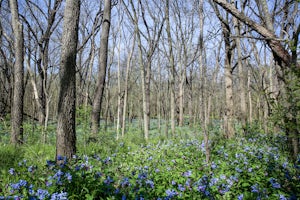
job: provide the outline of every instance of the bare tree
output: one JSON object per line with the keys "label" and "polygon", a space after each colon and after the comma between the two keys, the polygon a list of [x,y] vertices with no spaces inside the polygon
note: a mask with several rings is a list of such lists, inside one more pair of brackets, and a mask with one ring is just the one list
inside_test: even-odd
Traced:
{"label": "bare tree", "polygon": [[[58,104],[58,119],[56,139],[56,160],[58,156],[65,156],[70,159],[76,152],[76,137],[75,122],[76,100],[76,57],[77,53],[78,33],[78,29],[80,10],[80,1],[67,0],[66,2],[64,14],[64,21],[62,43],[61,63],[60,72],[60,90]],[[60,162],[59,160],[56,161]]]}
{"label": "bare tree", "polygon": [[171,125],[171,129],[172,135],[174,138],[175,134],[175,126],[176,120],[175,122],[176,112],[175,114],[176,109],[175,90],[175,67],[173,51],[173,45],[172,40],[170,27],[169,12],[169,0],[166,0],[166,28],[168,40],[168,45],[169,50],[168,55],[169,59],[170,71],[170,90],[171,94],[170,103],[170,107]]}
{"label": "bare tree", "polygon": [[224,63],[225,77],[225,95],[226,107],[224,115],[224,130],[227,138],[231,138],[234,136],[233,119],[233,110],[234,106],[233,99],[233,69],[231,65],[232,61],[233,53],[234,47],[235,49],[235,44],[232,44],[231,39],[231,33],[229,21],[228,17],[229,17],[227,13],[225,18],[224,18],[219,11],[218,7],[214,4],[213,7],[219,20],[220,20],[222,28],[222,32],[224,40],[225,48],[225,59]]}
{"label": "bare tree", "polygon": [[92,132],[93,134],[97,134],[99,129],[100,122],[100,118],[101,106],[103,97],[103,93],[105,86],[106,71],[107,67],[108,49],[108,41],[110,28],[111,18],[111,0],[105,0],[104,10],[103,15],[103,19],[101,36],[100,40],[99,65],[99,69],[97,81],[97,87],[94,98],[93,102],[91,118],[92,128]]}
{"label": "bare tree", "polygon": [[19,19],[18,5],[17,0],[10,0],[10,6],[12,17],[12,24],[14,36],[14,49],[15,53],[14,74],[14,79],[13,98],[11,122],[12,126],[11,141],[14,144],[19,144],[23,142],[23,108],[24,86],[23,82],[24,78],[24,64],[23,66],[24,58],[24,45],[23,26]]}

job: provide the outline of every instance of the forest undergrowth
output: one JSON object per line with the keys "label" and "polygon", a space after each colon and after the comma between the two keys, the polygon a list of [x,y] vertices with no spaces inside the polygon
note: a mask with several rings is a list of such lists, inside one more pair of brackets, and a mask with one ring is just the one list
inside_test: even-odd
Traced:
{"label": "forest undergrowth", "polygon": [[61,165],[56,165],[54,161],[55,151],[55,132],[49,131],[46,144],[38,142],[41,137],[41,131],[32,132],[30,127],[26,127],[27,141],[22,147],[15,147],[8,145],[9,137],[2,125],[0,139],[1,146],[0,151],[0,199],[136,199],[246,199],[288,199],[295,200],[300,198],[300,160],[294,164],[289,158],[285,147],[286,143],[286,136],[279,134],[267,134],[257,129],[253,129],[245,135],[237,134],[236,138],[230,140],[222,138],[220,131],[211,129],[210,134],[211,163],[205,163],[205,150],[203,138],[200,129],[196,128],[191,129],[187,127],[178,128],[176,138],[167,138],[155,129],[151,129],[151,138],[148,142],[144,141],[139,129],[131,128],[124,138],[116,141],[114,131],[110,130],[101,132],[96,140],[90,141],[86,135],[85,127],[79,126],[77,130],[78,140],[78,154],[70,160],[60,157]]}

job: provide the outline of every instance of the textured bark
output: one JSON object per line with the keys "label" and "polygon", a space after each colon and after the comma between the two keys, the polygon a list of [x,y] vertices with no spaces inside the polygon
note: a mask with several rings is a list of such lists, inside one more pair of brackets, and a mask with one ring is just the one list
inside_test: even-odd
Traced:
{"label": "textured bark", "polygon": [[23,64],[24,60],[24,43],[23,28],[21,23],[19,19],[18,6],[17,0],[10,0],[10,6],[12,18],[12,23],[14,38],[14,51],[15,56],[14,71],[14,77],[13,96],[13,100],[11,114],[11,125],[12,129],[11,138],[11,143],[15,144],[19,144],[23,142],[23,108],[24,86],[23,80],[24,78],[24,68]]}
{"label": "textured bark", "polygon": [[[245,81],[246,77],[245,77],[243,72],[242,57],[241,42],[239,37],[238,37],[235,39],[237,51],[238,76],[239,83],[238,87],[240,99],[240,108],[239,117],[241,121],[243,127],[245,127],[247,119],[246,108],[247,110],[246,98],[245,85]],[[239,21],[235,18],[233,20],[236,35],[240,35],[240,25]]]}
{"label": "textured bark", "polygon": [[233,118],[233,111],[234,107],[233,98],[233,81],[232,76],[233,70],[231,65],[232,57],[232,52],[234,48],[231,44],[230,35],[231,35],[230,28],[228,20],[228,13],[225,20],[220,13],[216,5],[213,5],[214,8],[217,16],[221,22],[222,27],[222,31],[225,45],[225,59],[224,63],[225,83],[225,98],[226,106],[224,116],[224,128],[225,134],[227,138],[231,138],[234,137]]}
{"label": "textured bark", "polygon": [[99,69],[97,83],[97,87],[94,98],[93,102],[91,119],[92,127],[92,132],[93,134],[97,134],[99,129],[100,122],[101,104],[102,106],[103,93],[105,86],[106,71],[107,67],[108,53],[108,41],[110,28],[111,16],[111,0],[105,0],[104,4],[103,20],[101,36],[100,41],[99,64]]}
{"label": "textured bark", "polygon": [[70,159],[76,152],[76,134],[75,127],[76,93],[76,57],[77,53],[78,31],[78,27],[80,11],[80,1],[67,0],[65,5],[64,18],[63,32],[62,41],[62,49],[60,63],[60,90],[58,104],[58,119],[56,141],[56,158],[59,156],[65,156]]}

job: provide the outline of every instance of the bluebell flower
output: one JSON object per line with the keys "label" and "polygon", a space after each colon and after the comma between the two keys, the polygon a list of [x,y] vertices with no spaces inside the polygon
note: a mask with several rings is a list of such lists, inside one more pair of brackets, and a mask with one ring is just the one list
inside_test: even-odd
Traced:
{"label": "bluebell flower", "polygon": [[213,162],[212,161],[211,168],[213,170],[217,168],[217,165]]}
{"label": "bluebell flower", "polygon": [[107,176],[107,177],[104,181],[104,183],[108,185],[112,183],[113,183],[113,179],[109,176]]}
{"label": "bluebell flower", "polygon": [[276,179],[272,178],[270,179],[270,183],[271,183],[273,188],[278,188],[276,189],[281,188],[281,186],[277,181],[276,183]]}
{"label": "bluebell flower", "polygon": [[46,191],[48,190],[38,189],[36,193],[37,198],[42,200],[48,198],[50,196],[48,191]]}
{"label": "bluebell flower", "polygon": [[101,177],[102,175],[102,173],[101,172],[97,172],[96,171],[95,176],[96,179]]}
{"label": "bluebell flower", "polygon": [[124,187],[130,186],[129,178],[125,177],[121,183],[121,186]]}
{"label": "bluebell flower", "polygon": [[58,155],[57,158],[58,161],[60,161],[64,160],[64,157],[62,155]]}
{"label": "bluebell flower", "polygon": [[279,196],[279,200],[287,200],[287,199],[284,195],[280,194]]}
{"label": "bluebell flower", "polygon": [[146,182],[146,185],[148,185],[152,188],[154,188],[154,182],[150,180],[146,180],[145,184]]}
{"label": "bluebell flower", "polygon": [[244,196],[245,195],[241,194],[236,198],[239,200],[243,200]]}
{"label": "bluebell flower", "polygon": [[34,168],[33,166],[29,166],[28,168],[28,172],[31,172],[29,173],[33,172]]}
{"label": "bluebell flower", "polygon": [[65,176],[70,183],[72,180],[72,176],[68,171],[65,175]]}
{"label": "bluebell flower", "polygon": [[138,175],[138,179],[142,180],[147,178],[147,174],[143,172]]}
{"label": "bluebell flower", "polygon": [[185,191],[185,187],[183,186],[181,185],[183,184],[179,184],[178,186],[178,190],[182,192]]}
{"label": "bluebell flower", "polygon": [[65,192],[61,192],[59,193],[53,193],[51,196],[51,200],[67,200],[68,198],[67,197],[67,193]]}
{"label": "bluebell flower", "polygon": [[47,160],[46,163],[47,168],[48,167],[52,167],[55,166],[55,162],[50,160]]}
{"label": "bluebell flower", "polygon": [[15,174],[15,169],[14,168],[10,168],[9,171],[10,174],[13,175]]}
{"label": "bluebell flower", "polygon": [[254,184],[256,185],[252,185],[251,188],[251,192],[255,193],[259,193],[258,184]]}
{"label": "bluebell flower", "polygon": [[26,187],[28,183],[26,180],[21,180],[17,183],[13,183],[9,185],[11,186],[13,190],[20,190],[22,187]]}
{"label": "bluebell flower", "polygon": [[175,190],[171,189],[173,190],[169,189],[167,191],[166,189],[166,194],[168,198],[170,198],[174,197],[178,194]]}
{"label": "bluebell flower", "polygon": [[236,167],[235,170],[239,173],[243,172],[242,171],[240,168]]}
{"label": "bluebell flower", "polygon": [[188,177],[190,177],[192,175],[192,171],[191,170],[187,170],[189,171],[183,173],[183,176]]}
{"label": "bluebell flower", "polygon": [[225,180],[226,179],[226,175],[222,174],[221,176],[220,174],[220,179]]}

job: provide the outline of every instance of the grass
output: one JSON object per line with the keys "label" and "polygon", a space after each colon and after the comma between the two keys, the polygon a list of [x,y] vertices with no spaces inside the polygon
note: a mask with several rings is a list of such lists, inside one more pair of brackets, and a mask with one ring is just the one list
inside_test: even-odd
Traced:
{"label": "grass", "polygon": [[[286,138],[281,135],[271,135],[260,133],[254,130],[246,136],[240,135],[232,140],[225,140],[220,138],[220,130],[210,130],[211,163],[205,163],[205,150],[202,136],[197,128],[191,129],[187,127],[178,128],[176,138],[167,138],[154,127],[151,130],[151,138],[149,142],[144,141],[138,127],[134,126],[129,127],[129,131],[123,139],[115,140],[115,131],[111,129],[101,132],[96,141],[88,141],[88,131],[82,126],[78,132],[78,154],[71,160],[60,159],[65,162],[58,167],[53,161],[55,153],[55,137],[53,133],[48,135],[49,143],[45,144],[33,142],[17,149],[2,142],[0,150],[1,175],[0,188],[0,199],[97,199],[247,199],[300,199],[300,163],[292,163],[289,159],[284,147]],[[31,137],[39,137],[39,132],[31,133]],[[1,141],[7,140],[7,135],[3,135]]]}

